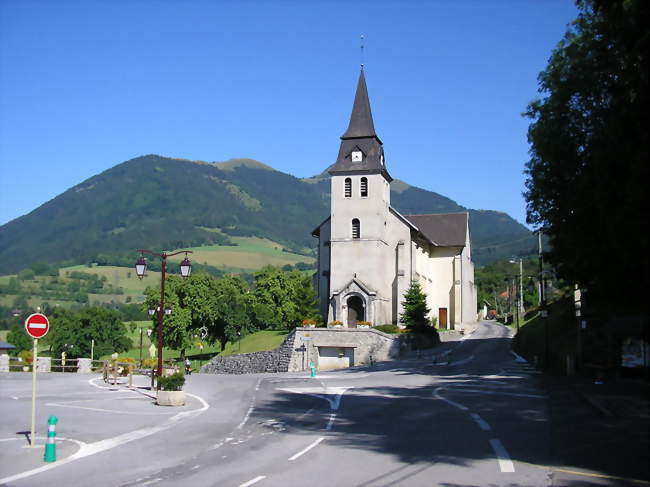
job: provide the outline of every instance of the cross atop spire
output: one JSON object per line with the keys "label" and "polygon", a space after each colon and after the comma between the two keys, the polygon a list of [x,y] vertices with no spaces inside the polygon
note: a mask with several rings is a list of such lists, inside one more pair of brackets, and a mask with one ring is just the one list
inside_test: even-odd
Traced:
{"label": "cross atop spire", "polygon": [[345,139],[363,137],[377,137],[374,127],[363,67],[362,66],[359,78],[353,107],[348,128],[345,133],[340,138]]}

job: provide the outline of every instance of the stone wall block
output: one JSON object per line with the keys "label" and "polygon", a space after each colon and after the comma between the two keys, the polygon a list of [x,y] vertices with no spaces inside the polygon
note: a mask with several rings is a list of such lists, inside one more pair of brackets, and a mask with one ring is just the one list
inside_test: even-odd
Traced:
{"label": "stone wall block", "polygon": [[86,374],[92,373],[92,360],[89,358],[79,358],[78,361],[78,366],[77,373],[81,373]]}
{"label": "stone wall block", "polygon": [[9,355],[5,354],[1,354],[3,355],[0,355],[0,372],[9,372]]}
{"label": "stone wall block", "polygon": [[36,367],[37,372],[47,373],[51,372],[51,357],[43,357],[37,356],[37,360]]}

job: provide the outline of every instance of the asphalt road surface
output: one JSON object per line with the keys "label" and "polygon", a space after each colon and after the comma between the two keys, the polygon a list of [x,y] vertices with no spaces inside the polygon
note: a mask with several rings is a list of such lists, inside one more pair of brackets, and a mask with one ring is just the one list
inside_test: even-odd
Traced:
{"label": "asphalt road surface", "polygon": [[[181,408],[157,407],[146,388],[111,387],[94,375],[44,373],[38,377],[37,448],[29,448],[23,435],[15,434],[30,428],[31,374],[0,374],[0,485],[15,486],[230,486],[237,487],[260,486],[552,486],[554,472],[548,465],[550,441],[545,397],[538,386],[538,373],[510,353],[510,329],[487,321],[463,341],[447,344],[424,356],[362,368],[320,373],[316,379],[303,374],[273,374],[234,376],[193,374],[187,381],[188,404]],[[57,415],[57,463],[43,463],[43,444],[49,415]],[[586,477],[564,485],[592,485],[602,481]]]}

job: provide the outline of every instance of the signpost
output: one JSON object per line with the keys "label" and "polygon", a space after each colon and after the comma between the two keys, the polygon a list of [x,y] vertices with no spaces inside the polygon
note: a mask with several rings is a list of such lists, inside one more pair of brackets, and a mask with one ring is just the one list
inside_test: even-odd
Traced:
{"label": "signpost", "polygon": [[34,339],[33,346],[32,369],[32,400],[31,423],[30,447],[35,447],[35,430],[36,408],[36,383],[38,343],[38,339],[43,337],[49,332],[49,322],[46,316],[40,313],[34,313],[25,320],[25,328],[28,334]]}

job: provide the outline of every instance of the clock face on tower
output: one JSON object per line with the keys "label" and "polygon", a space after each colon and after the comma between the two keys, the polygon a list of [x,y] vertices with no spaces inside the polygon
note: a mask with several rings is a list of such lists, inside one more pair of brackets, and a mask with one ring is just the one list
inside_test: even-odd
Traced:
{"label": "clock face on tower", "polygon": [[363,155],[361,151],[353,151],[351,154],[351,161],[354,162],[362,162],[362,159]]}

